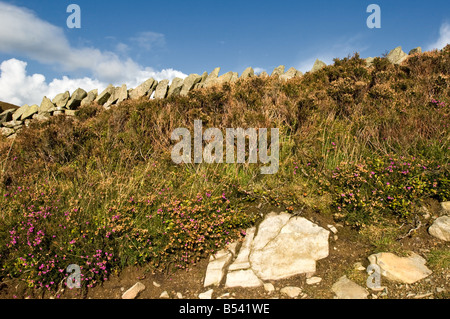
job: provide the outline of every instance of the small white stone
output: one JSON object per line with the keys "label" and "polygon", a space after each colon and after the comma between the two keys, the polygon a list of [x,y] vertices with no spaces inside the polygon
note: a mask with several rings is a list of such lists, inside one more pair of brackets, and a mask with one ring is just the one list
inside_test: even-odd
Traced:
{"label": "small white stone", "polygon": [[322,280],[322,278],[318,277],[312,277],[308,279],[307,278],[306,282],[308,285],[312,285],[319,284]]}
{"label": "small white stone", "polygon": [[211,289],[207,291],[198,295],[199,299],[212,299],[213,289]]}
{"label": "small white stone", "polygon": [[274,284],[269,283],[265,283],[264,286],[265,291],[269,293],[269,294],[273,292],[274,290],[275,292],[275,289],[273,285]]}
{"label": "small white stone", "polygon": [[291,298],[297,298],[300,294],[302,290],[302,289],[298,287],[294,287],[288,286],[290,287],[285,287],[280,290],[281,293]]}
{"label": "small white stone", "polygon": [[122,299],[135,299],[141,291],[142,292],[146,287],[142,283],[138,282],[135,285],[128,290],[122,295]]}
{"label": "small white stone", "polygon": [[337,228],[335,226],[331,225],[327,225],[327,227],[334,233],[332,234],[337,234],[338,232]]}
{"label": "small white stone", "polygon": [[158,288],[162,286],[161,285],[154,281],[153,280],[153,285]]}
{"label": "small white stone", "polygon": [[354,269],[360,271],[365,271],[366,269],[362,264],[361,262],[358,262],[354,264]]}
{"label": "small white stone", "polygon": [[162,292],[159,298],[164,299],[169,299],[170,297],[167,291],[163,291],[165,292]]}
{"label": "small white stone", "polygon": [[433,293],[424,293],[426,294],[422,294],[414,296],[414,299],[422,299],[433,295]]}
{"label": "small white stone", "polygon": [[444,241],[450,241],[450,216],[443,216],[438,218],[434,221],[434,222],[429,228],[429,232],[431,235]]}
{"label": "small white stone", "polygon": [[336,299],[366,299],[369,294],[365,289],[347,278],[346,276],[342,276],[332,287],[332,291],[336,294]]}
{"label": "small white stone", "polygon": [[183,299],[183,295],[179,292],[176,294],[178,299]]}

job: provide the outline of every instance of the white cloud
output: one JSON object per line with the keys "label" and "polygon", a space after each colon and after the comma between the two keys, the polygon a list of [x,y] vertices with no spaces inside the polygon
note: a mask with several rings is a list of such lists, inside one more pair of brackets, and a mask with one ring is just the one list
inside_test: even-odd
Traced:
{"label": "white cloud", "polygon": [[139,33],[136,37],[129,38],[131,42],[136,44],[141,48],[145,49],[146,50],[150,50],[156,47],[164,47],[165,45],[165,38],[164,34],[154,32],[150,31],[146,31],[148,32],[143,32]]}
{"label": "white cloud", "polygon": [[24,104],[39,104],[44,96],[52,98],[57,94],[68,90],[72,93],[76,88],[81,87],[90,90],[95,88],[103,89],[108,85],[97,80],[93,80],[89,78],[77,79],[70,79],[66,76],[61,79],[55,79],[47,84],[45,76],[38,74],[28,75],[26,69],[27,63],[16,59],[12,59],[5,61],[0,64],[0,100],[20,106]]}
{"label": "white cloud", "polygon": [[450,44],[450,24],[446,22],[441,25],[440,30],[440,35],[438,39],[433,43],[428,46],[427,50],[430,51],[434,49],[439,49],[439,50],[443,48],[448,44]]}
{"label": "white cloud", "polygon": [[265,71],[267,71],[263,68],[257,67],[254,68],[254,73],[258,75]]}
{"label": "white cloud", "polygon": [[[0,101],[11,103],[20,106],[24,104],[40,104],[44,95],[51,99],[60,93],[67,91],[71,93],[78,88],[82,88],[88,91],[97,88],[100,92],[108,86],[109,82],[102,81],[88,77],[73,79],[65,76],[61,79],[54,79],[48,83],[44,75],[38,74],[28,75],[26,68],[28,63],[15,59],[4,61],[0,64]],[[185,78],[184,74],[178,71],[171,69],[167,69],[160,72],[141,71],[135,75],[137,79],[125,82],[129,88],[135,88],[144,81],[139,79],[147,79],[151,77],[159,81],[163,79],[172,79],[176,77]]]}
{"label": "white cloud", "polygon": [[[39,74],[27,75],[26,68],[27,63],[16,59],[5,61],[1,64],[0,91],[0,100],[17,104],[28,103],[39,103],[44,95],[52,96],[67,90],[72,91],[79,87],[88,90],[94,88],[102,89],[110,83],[117,86],[124,83],[132,89],[151,77],[157,80],[167,79],[171,80],[175,77],[185,78],[187,74],[171,69],[157,71],[150,67],[143,67],[130,58],[126,57],[128,50],[127,45],[119,43],[117,49],[125,58],[119,57],[116,53],[89,47],[72,47],[62,29],[47,22],[37,17],[35,13],[27,9],[2,2],[0,2],[0,52],[21,55],[44,64],[57,65],[64,71],[86,70],[91,77],[77,79],[71,79],[65,76],[61,79],[54,79],[48,84],[44,76]],[[150,49],[154,46],[165,44],[164,35],[152,32],[144,32],[130,40],[143,48]]]}

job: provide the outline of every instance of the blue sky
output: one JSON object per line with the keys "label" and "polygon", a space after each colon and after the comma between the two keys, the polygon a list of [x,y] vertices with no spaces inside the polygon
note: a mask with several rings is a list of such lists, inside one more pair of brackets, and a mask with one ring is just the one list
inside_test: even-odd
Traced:
{"label": "blue sky", "polygon": [[[117,85],[126,83],[132,88],[150,76],[158,79],[183,77],[191,73],[200,74],[220,66],[222,74],[230,71],[241,72],[249,66],[270,72],[280,64],[307,72],[317,57],[331,64],[334,57],[344,57],[358,51],[362,57],[378,56],[400,45],[407,52],[418,45],[427,50],[441,47],[450,41],[450,0],[414,1],[386,0],[296,1],[279,0],[275,1],[214,1],[210,0],[172,1],[130,1],[42,0],[0,0],[0,100],[13,103],[39,103],[44,95],[51,97],[65,90],[74,91],[77,87],[102,89],[110,83]],[[66,24],[68,4],[79,4],[81,11],[81,29],[69,29]],[[369,29],[365,23],[369,15],[366,11],[367,6],[373,3],[381,7],[381,29]]]}

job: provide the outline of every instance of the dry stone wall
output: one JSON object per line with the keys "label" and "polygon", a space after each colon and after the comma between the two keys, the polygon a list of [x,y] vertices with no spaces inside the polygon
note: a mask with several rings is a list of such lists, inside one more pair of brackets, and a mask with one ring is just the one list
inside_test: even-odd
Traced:
{"label": "dry stone wall", "polygon": [[[17,109],[8,109],[0,114],[0,133],[8,138],[14,138],[23,127],[27,127],[32,120],[44,121],[53,116],[59,115],[74,116],[76,111],[80,106],[84,106],[94,102],[108,109],[129,99],[134,100],[144,98],[162,99],[178,95],[185,96],[192,90],[235,82],[239,79],[243,79],[256,76],[265,77],[270,76],[265,72],[255,76],[254,68],[249,67],[240,75],[235,72],[229,72],[219,76],[220,66],[209,74],[205,71],[202,75],[192,74],[184,79],[178,78],[173,79],[171,83],[168,79],[159,82],[152,78],[149,79],[134,89],[128,89],[125,84],[120,87],[109,86],[100,93],[96,89],[88,92],[80,88],[74,91],[71,96],[69,91],[57,94],[52,101],[47,97],[43,98],[40,105],[24,105]],[[394,64],[400,64],[410,55],[423,53],[420,47],[410,51],[409,55],[402,51],[402,47],[397,47],[388,54],[387,59]],[[304,75],[293,67],[285,72],[285,66],[281,65],[273,70],[271,76],[287,80]],[[311,72],[315,72],[326,66],[324,62],[316,60]],[[372,63],[374,58],[366,58],[368,68]]]}

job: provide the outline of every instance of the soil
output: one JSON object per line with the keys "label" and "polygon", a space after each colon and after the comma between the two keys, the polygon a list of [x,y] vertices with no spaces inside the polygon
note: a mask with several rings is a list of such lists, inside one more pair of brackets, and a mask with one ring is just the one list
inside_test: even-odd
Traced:
{"label": "soil", "polygon": [[[366,268],[369,264],[367,257],[377,251],[372,243],[364,236],[354,229],[336,223],[331,216],[324,216],[310,211],[301,213],[302,216],[327,229],[327,225],[335,225],[338,231],[336,235],[330,232],[329,257],[318,261],[316,272],[313,276],[323,278],[319,284],[308,285],[306,281],[308,274],[303,274],[286,279],[272,282],[276,290],[271,293],[266,292],[264,287],[254,288],[234,288],[214,287],[212,298],[257,299],[284,299],[288,298],[280,293],[280,289],[287,286],[301,287],[302,292],[298,298],[303,299],[334,299],[331,287],[341,276],[345,275],[365,288],[368,275],[365,271],[355,269],[354,263],[360,262]],[[128,267],[118,276],[113,276],[101,285],[90,289],[67,289],[52,294],[36,290],[28,291],[23,283],[11,281],[0,282],[0,299],[52,299],[56,298],[65,299],[121,299],[122,294],[137,282],[144,284],[146,289],[138,295],[137,299],[158,299],[165,290],[172,299],[178,299],[177,293],[181,295],[183,299],[198,299],[198,295],[210,289],[203,287],[203,281],[209,261],[205,259],[189,270],[181,270],[171,273],[154,272],[144,267]],[[450,269],[434,266],[432,274],[425,279],[411,285],[395,283],[382,278],[383,291],[374,291],[368,288],[370,299],[450,299]],[[404,252],[413,251],[425,258],[432,249],[449,250],[449,244],[435,238],[428,234],[427,230],[432,220],[436,215],[436,208],[431,207],[432,211],[430,218],[421,220],[422,226],[409,236],[397,241],[396,245]],[[403,233],[407,233],[409,229],[405,229]]]}

